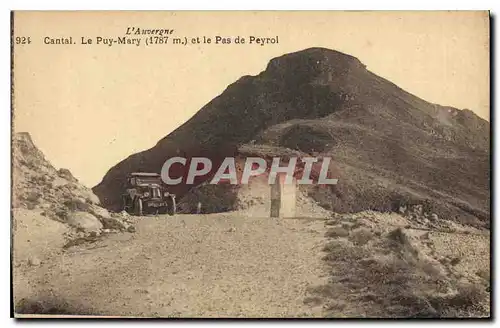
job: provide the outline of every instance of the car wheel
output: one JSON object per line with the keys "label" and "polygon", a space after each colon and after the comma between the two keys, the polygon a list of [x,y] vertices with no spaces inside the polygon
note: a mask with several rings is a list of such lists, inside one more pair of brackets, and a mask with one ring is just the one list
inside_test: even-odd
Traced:
{"label": "car wheel", "polygon": [[126,197],[124,197],[123,200],[123,206],[122,210],[130,214],[134,214],[132,212],[132,200],[130,198]]}
{"label": "car wheel", "polygon": [[137,198],[135,202],[134,210],[135,214],[139,216],[143,216],[143,202],[141,198]]}
{"label": "car wheel", "polygon": [[176,213],[176,202],[175,197],[170,197],[169,206],[168,204],[167,211],[169,215],[175,215]]}

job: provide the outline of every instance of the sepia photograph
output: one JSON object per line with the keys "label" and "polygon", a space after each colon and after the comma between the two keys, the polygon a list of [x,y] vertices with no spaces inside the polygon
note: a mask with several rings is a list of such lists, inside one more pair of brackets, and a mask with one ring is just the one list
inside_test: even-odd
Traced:
{"label": "sepia photograph", "polygon": [[491,319],[491,242],[490,13],[486,11],[11,11],[11,316],[15,318],[310,319]]}

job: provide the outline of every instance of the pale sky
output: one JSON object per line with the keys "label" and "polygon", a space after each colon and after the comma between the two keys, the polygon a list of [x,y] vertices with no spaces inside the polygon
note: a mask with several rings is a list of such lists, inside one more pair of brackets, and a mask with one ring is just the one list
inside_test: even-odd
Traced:
{"label": "pale sky", "polygon": [[[15,36],[30,36],[31,44],[16,46],[14,56],[14,132],[29,131],[35,143],[54,166],[68,168],[85,185],[92,187],[100,181],[109,168],[133,153],[147,149],[187,120],[204,105],[217,96],[229,85],[243,75],[256,75],[264,69],[271,58],[311,47],[325,47],[356,56],[370,70],[429,102],[470,109],[489,121],[489,24],[487,12],[223,12],[116,12],[112,13],[86,12],[16,12],[15,17]],[[279,37],[279,44],[266,46],[226,44],[137,46],[133,45],[80,45],[80,37],[121,37],[128,27],[175,29],[173,37],[220,36],[230,37],[245,36]],[[42,40],[46,37],[73,37],[77,45],[45,45]]]}

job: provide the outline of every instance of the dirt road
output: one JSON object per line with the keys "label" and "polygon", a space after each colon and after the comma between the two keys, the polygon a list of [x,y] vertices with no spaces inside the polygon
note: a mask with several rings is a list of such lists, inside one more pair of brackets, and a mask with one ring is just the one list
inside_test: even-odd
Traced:
{"label": "dirt road", "polygon": [[305,305],[304,300],[308,295],[308,288],[324,284],[327,278],[321,251],[325,242],[324,234],[326,229],[323,220],[251,218],[230,214],[209,215],[185,215],[141,218],[137,220],[135,233],[112,234],[94,243],[72,247],[43,261],[40,266],[21,265],[15,269],[14,287],[17,301],[23,298],[49,306],[63,307],[82,313],[105,315],[184,317],[299,317],[323,316],[322,306]]}

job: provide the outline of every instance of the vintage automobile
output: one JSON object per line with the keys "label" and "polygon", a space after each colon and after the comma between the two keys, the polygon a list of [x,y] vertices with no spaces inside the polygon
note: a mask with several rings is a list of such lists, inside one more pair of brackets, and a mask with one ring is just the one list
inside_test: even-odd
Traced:
{"label": "vintage automobile", "polygon": [[175,195],[167,191],[160,175],[156,173],[135,172],[130,174],[127,178],[127,185],[125,193],[122,195],[123,203],[123,209],[130,214],[140,216],[148,214],[166,214],[173,215],[176,211],[176,206]]}

